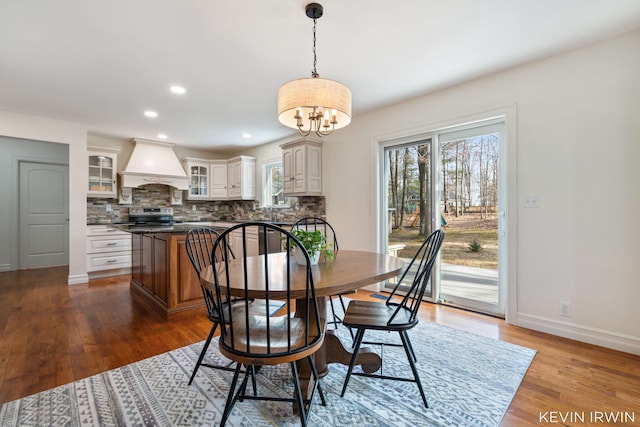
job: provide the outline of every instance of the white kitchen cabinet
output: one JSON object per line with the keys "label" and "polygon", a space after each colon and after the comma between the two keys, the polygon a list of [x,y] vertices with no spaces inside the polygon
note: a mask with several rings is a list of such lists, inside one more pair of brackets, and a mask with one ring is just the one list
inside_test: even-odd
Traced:
{"label": "white kitchen cabinet", "polygon": [[183,166],[189,178],[189,189],[187,192],[187,200],[208,200],[210,197],[210,165],[208,160],[189,158],[183,158]]}
{"label": "white kitchen cabinet", "polygon": [[210,163],[210,180],[211,184],[210,189],[210,193],[211,199],[220,200],[224,200],[228,198],[227,189],[228,171],[227,160],[212,160]]}
{"label": "white kitchen cabinet", "polygon": [[187,200],[255,200],[255,157],[239,156],[228,160],[210,160],[190,158],[181,159],[190,181],[190,188],[187,194]]}
{"label": "white kitchen cabinet", "polygon": [[[246,229],[246,246],[247,256],[257,256],[259,253],[259,234],[257,228]],[[232,250],[237,258],[241,258],[243,253],[243,242],[242,229],[233,231],[230,235],[231,239]]]}
{"label": "white kitchen cabinet", "polygon": [[321,177],[322,165],[321,161],[322,157],[322,152],[321,143],[304,140],[300,140],[281,145],[283,158],[283,186],[285,195],[296,196],[317,196],[322,194],[322,181]]}
{"label": "white kitchen cabinet", "polygon": [[124,274],[129,274],[131,271],[131,234],[106,225],[91,225],[87,227],[87,270],[90,274],[90,278],[101,277],[105,277]]}
{"label": "white kitchen cabinet", "polygon": [[254,200],[256,195],[255,186],[255,158],[247,156],[239,156],[228,160],[227,167],[227,195],[230,200]]}
{"label": "white kitchen cabinet", "polygon": [[117,187],[116,183],[117,171],[117,150],[102,149],[88,148],[88,168],[89,176],[87,196],[90,197],[117,198]]}

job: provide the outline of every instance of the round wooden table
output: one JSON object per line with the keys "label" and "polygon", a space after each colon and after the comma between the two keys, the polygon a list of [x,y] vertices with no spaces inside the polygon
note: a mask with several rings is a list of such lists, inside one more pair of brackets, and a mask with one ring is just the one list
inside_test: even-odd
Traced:
{"label": "round wooden table", "polygon": [[[363,251],[339,250],[332,261],[321,262],[311,267],[320,317],[326,321],[327,315],[327,296],[334,295],[355,290],[362,287],[373,284],[398,275],[405,263],[400,259],[389,255]],[[352,354],[350,350],[351,344],[345,346],[333,331],[327,331],[323,346],[314,356],[317,368],[321,376],[328,374],[328,363],[349,364]],[[287,252],[281,252],[268,255],[270,278],[270,299],[287,298],[284,280],[287,266]],[[257,285],[253,288],[249,288],[249,298],[263,299],[266,294],[261,284],[265,283],[264,255],[247,258],[246,267],[249,282]],[[306,268],[297,264],[291,259],[291,297],[298,299],[305,298]],[[377,353],[362,347],[355,362],[368,372],[374,372],[380,368],[381,360]],[[229,277],[244,277],[245,269],[243,260],[235,260],[229,263]],[[311,375],[308,365],[303,363],[298,366],[302,389],[311,390],[309,382]],[[201,271],[201,279],[203,286],[212,288],[214,284],[213,272],[210,266]],[[233,284],[229,293],[238,296],[243,295],[245,289],[233,288]],[[233,280],[232,283],[244,283],[243,280]],[[301,317],[305,314],[297,311],[296,316]],[[226,288],[225,284],[221,282],[221,287]],[[300,308],[306,304],[297,304]]]}

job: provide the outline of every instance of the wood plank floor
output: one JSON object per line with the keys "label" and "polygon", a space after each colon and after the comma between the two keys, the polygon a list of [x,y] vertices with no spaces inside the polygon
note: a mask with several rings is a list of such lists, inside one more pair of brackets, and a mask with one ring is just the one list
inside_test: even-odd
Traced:
{"label": "wood plank floor", "polygon": [[[90,284],[66,286],[67,268],[50,268],[14,272],[0,273],[0,403],[6,402],[205,339],[211,325],[202,311],[185,315],[168,323],[144,311],[132,301],[129,291],[129,275],[91,281]],[[424,319],[537,350],[537,354],[501,425],[506,426],[534,426],[547,424],[588,425],[590,416],[598,411],[620,413],[636,417],[618,425],[640,425],[640,357],[508,325],[502,320],[457,309],[425,303],[421,311]],[[584,413],[585,423],[575,418],[562,422],[559,416]],[[370,298],[370,292],[360,292],[349,297]],[[592,425],[606,425],[602,421]]]}

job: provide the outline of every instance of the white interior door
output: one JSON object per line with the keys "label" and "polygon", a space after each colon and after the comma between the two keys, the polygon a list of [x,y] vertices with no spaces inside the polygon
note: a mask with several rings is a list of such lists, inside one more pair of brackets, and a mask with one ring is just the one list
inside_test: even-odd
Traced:
{"label": "white interior door", "polygon": [[55,164],[24,162],[19,162],[19,169],[19,268],[31,268],[67,265],[69,257],[68,244],[69,207],[68,184],[68,166]]}

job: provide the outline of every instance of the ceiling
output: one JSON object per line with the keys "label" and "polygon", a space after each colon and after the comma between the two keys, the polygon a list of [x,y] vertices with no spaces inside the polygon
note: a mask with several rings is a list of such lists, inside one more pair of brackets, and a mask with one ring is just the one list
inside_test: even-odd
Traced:
{"label": "ceiling", "polygon": [[[0,5],[0,109],[86,124],[90,133],[126,138],[158,139],[160,132],[168,135],[167,141],[187,147],[218,150],[257,145],[293,134],[277,121],[277,90],[285,82],[310,75],[312,68],[312,21],[303,12],[308,0],[252,1],[214,0],[1,0]],[[353,120],[365,112],[630,31],[640,27],[640,0],[396,0],[322,0],[324,15],[317,23],[317,69],[321,77],[339,81],[351,88],[353,95]],[[168,87],[178,84],[186,88],[184,96],[171,93]],[[155,110],[159,116],[152,120],[143,115],[144,110]]]}

